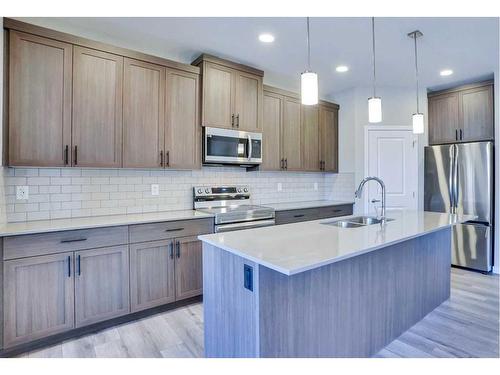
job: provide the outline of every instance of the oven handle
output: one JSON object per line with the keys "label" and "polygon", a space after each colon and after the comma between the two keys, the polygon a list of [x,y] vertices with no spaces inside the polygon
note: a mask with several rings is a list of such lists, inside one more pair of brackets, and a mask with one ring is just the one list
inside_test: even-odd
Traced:
{"label": "oven handle", "polygon": [[252,158],[252,152],[253,154],[252,145],[252,139],[250,135],[251,134],[247,134],[248,144],[248,160],[250,161]]}
{"label": "oven handle", "polygon": [[275,219],[271,219],[269,220],[250,221],[248,222],[234,223],[230,224],[218,225],[215,226],[215,232],[218,233],[225,232],[242,229],[246,229],[262,227],[275,225]]}

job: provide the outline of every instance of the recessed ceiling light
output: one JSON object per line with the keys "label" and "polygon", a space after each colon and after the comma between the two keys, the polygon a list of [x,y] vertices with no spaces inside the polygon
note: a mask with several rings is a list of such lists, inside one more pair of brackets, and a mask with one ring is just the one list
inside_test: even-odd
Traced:
{"label": "recessed ceiling light", "polygon": [[448,76],[453,74],[453,70],[449,69],[445,69],[441,71],[440,74],[442,76]]}
{"label": "recessed ceiling light", "polygon": [[339,72],[344,73],[342,72],[346,72],[350,69],[348,67],[344,65],[341,65],[336,67],[336,71]]}
{"label": "recessed ceiling light", "polygon": [[267,33],[263,33],[258,36],[259,40],[264,43],[272,43],[275,39],[275,37],[271,34]]}

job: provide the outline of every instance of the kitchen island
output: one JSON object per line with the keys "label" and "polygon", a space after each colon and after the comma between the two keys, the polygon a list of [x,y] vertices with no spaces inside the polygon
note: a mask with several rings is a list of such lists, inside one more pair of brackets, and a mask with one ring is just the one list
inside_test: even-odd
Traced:
{"label": "kitchen island", "polygon": [[388,217],[394,219],[383,225],[378,224],[347,228],[331,225],[337,218],[225,233],[198,236],[203,242],[203,260],[205,351],[206,357],[368,357],[375,353],[420,320],[450,296],[451,227],[473,217],[417,211],[388,211]]}

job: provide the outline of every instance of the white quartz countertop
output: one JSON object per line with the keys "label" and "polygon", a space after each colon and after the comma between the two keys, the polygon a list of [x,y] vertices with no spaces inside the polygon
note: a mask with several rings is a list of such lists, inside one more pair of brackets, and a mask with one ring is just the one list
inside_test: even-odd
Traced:
{"label": "white quartz countertop", "polygon": [[289,202],[283,203],[277,203],[263,204],[263,206],[270,207],[277,211],[291,210],[300,209],[314,208],[321,207],[334,206],[350,204],[354,204],[354,201],[325,200],[317,200],[315,201]]}
{"label": "white quartz countertop", "polygon": [[160,222],[183,220],[206,218],[214,217],[213,215],[192,210],[179,210],[177,211],[169,211],[149,213],[115,215],[92,217],[56,219],[14,223],[8,223],[0,225],[0,237],[20,235],[82,229],[138,224]]}
{"label": "white quartz countertop", "polygon": [[377,224],[354,228],[341,228],[321,223],[339,220],[339,218],[319,220],[215,234],[203,235],[197,237],[202,241],[284,274],[292,275],[353,257],[467,221],[474,219],[474,216],[462,216],[440,213],[410,210],[394,211],[388,210],[387,217],[396,220],[388,222],[383,226]]}

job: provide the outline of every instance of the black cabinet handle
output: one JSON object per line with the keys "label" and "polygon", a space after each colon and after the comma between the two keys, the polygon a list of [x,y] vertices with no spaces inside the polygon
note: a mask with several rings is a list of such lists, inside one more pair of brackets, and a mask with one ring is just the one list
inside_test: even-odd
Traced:
{"label": "black cabinet handle", "polygon": [[298,218],[306,216],[303,214],[297,214],[292,217],[297,218]]}
{"label": "black cabinet handle", "polygon": [[73,239],[69,239],[59,241],[62,243],[67,243],[78,242],[85,241],[88,239],[86,238],[77,238]]}
{"label": "black cabinet handle", "polygon": [[69,146],[67,145],[65,146],[64,157],[64,164],[67,165],[68,165],[69,161]]}
{"label": "black cabinet handle", "polygon": [[280,161],[280,168],[283,169],[284,169],[284,161],[283,157]]}
{"label": "black cabinet handle", "polygon": [[68,277],[71,277],[71,256],[67,256],[68,266]]}
{"label": "black cabinet handle", "polygon": [[173,259],[174,255],[173,257],[173,250],[174,244],[175,243],[171,242],[169,248],[169,255],[170,259]]}
{"label": "black cabinet handle", "polygon": [[81,274],[81,255],[78,255],[77,260],[78,276],[82,275]]}
{"label": "black cabinet handle", "polygon": [[285,158],[285,169],[287,169],[287,158]]}
{"label": "black cabinet handle", "polygon": [[232,114],[231,119],[231,124],[233,128],[235,125],[235,120],[234,122],[235,118],[235,116],[236,115]]}
{"label": "black cabinet handle", "polygon": [[455,129],[455,139],[458,140],[459,139],[458,136],[458,129]]}
{"label": "black cabinet handle", "polygon": [[461,129],[459,130],[460,136],[460,140],[463,140],[463,130]]}
{"label": "black cabinet handle", "polygon": [[166,154],[166,166],[169,166],[170,162],[169,161],[170,157],[169,159],[169,151],[167,151]]}
{"label": "black cabinet handle", "polygon": [[76,167],[77,163],[77,159],[78,161],[77,154],[77,147],[75,144],[75,148],[74,153],[75,153],[74,158],[74,164]]}
{"label": "black cabinet handle", "polygon": [[160,166],[164,167],[163,166],[163,150],[161,150],[160,153]]}
{"label": "black cabinet handle", "polygon": [[177,241],[176,244],[176,254],[177,258],[180,258],[180,241]]}
{"label": "black cabinet handle", "polygon": [[178,228],[166,229],[165,232],[175,232],[184,230],[184,227],[182,227]]}
{"label": "black cabinet handle", "polygon": [[239,128],[239,113],[236,117],[236,127]]}

